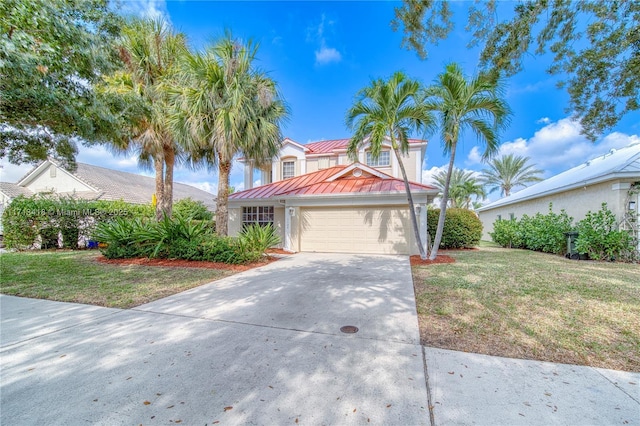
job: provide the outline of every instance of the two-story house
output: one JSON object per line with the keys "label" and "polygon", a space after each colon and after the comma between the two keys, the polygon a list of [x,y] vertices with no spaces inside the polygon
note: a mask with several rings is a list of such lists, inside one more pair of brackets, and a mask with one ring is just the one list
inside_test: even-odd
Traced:
{"label": "two-story house", "polygon": [[[278,154],[267,168],[257,170],[251,162],[245,161],[244,185],[246,189],[229,197],[229,235],[237,235],[247,223],[271,223],[279,230],[283,248],[290,251],[345,252],[395,254],[414,254],[418,252],[409,214],[409,205],[399,163],[390,145],[386,143],[378,159],[372,157],[366,144],[359,150],[357,163],[347,157],[349,138],[301,144],[287,138]],[[411,139],[409,151],[402,159],[409,181],[423,243],[426,237],[426,207],[437,194],[438,189],[421,183],[422,164],[428,141]],[[253,182],[259,178],[262,185],[253,188]]]}

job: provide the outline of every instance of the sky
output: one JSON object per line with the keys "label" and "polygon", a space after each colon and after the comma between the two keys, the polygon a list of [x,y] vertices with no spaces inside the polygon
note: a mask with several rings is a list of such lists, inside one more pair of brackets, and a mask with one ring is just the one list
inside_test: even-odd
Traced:
{"label": "sky", "polygon": [[[165,18],[179,31],[185,33],[193,50],[201,50],[230,30],[235,37],[260,43],[256,65],[276,81],[291,113],[282,130],[283,135],[301,143],[351,137],[344,118],[358,91],[375,79],[388,77],[398,69],[428,86],[449,62],[458,62],[469,76],[476,72],[479,50],[466,48],[470,35],[464,31],[468,8],[473,2],[453,2],[455,29],[446,40],[428,48],[429,57],[421,61],[414,52],[401,48],[402,33],[392,31],[390,23],[400,2],[283,1],[233,2],[147,0],[143,1],[123,1],[120,13]],[[559,78],[544,72],[550,64],[550,59],[530,56],[523,62],[524,70],[506,81],[506,99],[513,112],[510,126],[502,133],[500,153],[514,153],[526,156],[549,177],[617,148],[640,141],[640,116],[631,113],[593,144],[580,134],[580,125],[571,119],[568,110],[568,94],[555,86]],[[151,176],[153,171],[139,169],[135,157],[117,157],[101,146],[91,148],[79,146],[78,161]],[[447,165],[449,159],[443,154],[440,135],[435,133],[428,135],[413,135],[429,140],[423,168],[422,182],[430,183],[432,174]],[[460,139],[455,163],[457,167],[478,172],[484,168],[475,137],[468,133]],[[193,185],[213,193],[217,192],[217,173],[205,170],[194,171],[179,167],[175,173],[175,181]],[[0,180],[14,183],[30,170],[31,165],[13,166],[3,159]],[[243,188],[243,168],[235,161],[229,183],[238,190]],[[499,16],[508,16],[512,3],[502,2]],[[496,199],[495,193],[488,201]]]}

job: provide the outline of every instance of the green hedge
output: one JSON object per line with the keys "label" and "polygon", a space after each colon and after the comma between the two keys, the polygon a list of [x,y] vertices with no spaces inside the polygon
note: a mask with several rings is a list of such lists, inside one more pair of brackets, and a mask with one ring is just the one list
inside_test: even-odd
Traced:
{"label": "green hedge", "polygon": [[150,218],[154,216],[152,205],[135,205],[119,201],[91,201],[51,195],[36,195],[31,197],[20,196],[14,199],[4,212],[2,216],[4,242],[8,248],[24,249],[33,247],[40,236],[41,248],[58,248],[58,235],[62,237],[63,247],[73,249],[78,248],[78,242],[81,237],[88,239],[97,223],[103,222],[114,217],[121,217],[129,219],[140,218]]}
{"label": "green hedge", "polygon": [[[458,208],[448,208],[445,213],[445,220],[440,248],[446,249],[453,248],[471,248],[478,245],[482,235],[482,223],[475,213],[471,210]],[[437,228],[440,211],[440,209],[429,209],[427,216],[427,227],[431,242],[433,244]]]}
{"label": "green hedge", "polygon": [[545,215],[538,213],[533,216],[524,215],[520,220],[498,220],[493,224],[494,230],[490,235],[493,241],[504,247],[513,248],[519,248],[558,254],[565,254],[567,250],[567,237],[565,233],[576,230],[578,234],[576,241],[576,249],[578,253],[588,255],[591,259],[600,260],[607,260],[618,259],[631,260],[637,256],[637,250],[634,246],[633,240],[628,232],[617,229],[617,221],[615,215],[607,208],[607,204],[603,203],[601,209],[595,213],[589,211],[584,219],[574,225],[573,220],[563,209],[558,215],[552,211],[552,204],[549,205],[549,212]]}

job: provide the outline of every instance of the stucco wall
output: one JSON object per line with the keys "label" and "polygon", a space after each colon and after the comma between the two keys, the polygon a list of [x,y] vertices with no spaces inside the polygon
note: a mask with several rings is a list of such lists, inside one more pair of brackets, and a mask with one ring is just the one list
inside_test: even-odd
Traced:
{"label": "stucco wall", "polygon": [[594,212],[600,210],[602,203],[606,202],[608,207],[620,220],[623,216],[628,189],[624,189],[625,183],[632,183],[632,181],[618,180],[613,180],[535,199],[529,200],[478,212],[479,217],[483,224],[483,239],[488,240],[492,239],[488,233],[493,232],[493,224],[498,218],[498,214],[503,219],[509,219],[512,213],[517,220],[524,214],[531,216],[539,212],[543,214],[547,213],[549,209],[549,203],[553,203],[553,211],[558,214],[563,208],[568,215],[573,217],[575,222],[583,219],[588,211]]}
{"label": "stucco wall", "polygon": [[[71,192],[75,190],[76,192],[92,191],[92,189],[80,181],[63,170],[51,164],[50,167],[43,170],[25,187],[35,193],[42,192],[49,192],[52,188],[57,192]],[[51,169],[55,169],[55,177],[51,177]]]}

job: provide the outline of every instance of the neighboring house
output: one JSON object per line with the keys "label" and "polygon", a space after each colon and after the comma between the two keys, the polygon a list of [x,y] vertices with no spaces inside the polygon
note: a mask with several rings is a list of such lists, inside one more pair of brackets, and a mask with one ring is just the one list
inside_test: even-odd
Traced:
{"label": "neighboring house", "polygon": [[601,209],[602,202],[606,202],[608,207],[616,216],[621,229],[628,229],[638,234],[639,206],[638,189],[640,189],[640,143],[634,143],[624,148],[615,150],[587,162],[480,208],[477,211],[483,224],[484,233],[483,238],[489,240],[489,233],[493,231],[493,223],[499,219],[520,219],[524,213],[531,216],[539,212],[545,214],[549,211],[549,203],[553,203],[553,211],[557,213],[563,208],[576,221],[583,219],[588,211],[596,212]]}
{"label": "neighboring house", "polygon": [[[302,251],[400,254],[417,254],[418,250],[410,218],[404,183],[395,155],[387,143],[378,159],[373,160],[366,145],[358,153],[359,162],[353,163],[347,159],[346,149],[350,139],[317,142],[303,145],[286,138],[282,149],[269,166],[259,171],[262,185],[252,189],[254,170],[251,163],[245,162],[245,190],[229,195],[229,235],[237,235],[245,225],[252,223],[272,223],[279,232],[284,250],[295,252]],[[423,245],[426,238],[426,207],[439,191],[435,187],[420,184],[422,164],[427,142],[415,139],[410,141],[410,151],[403,160],[409,180]]]}
{"label": "neighboring house", "polygon": [[[135,204],[144,204],[152,202],[152,197],[155,192],[155,178],[105,168],[77,162],[77,171],[69,172],[53,161],[47,160],[40,163],[29,172],[17,183],[0,182],[0,214],[13,198],[22,195],[29,196],[39,193],[53,193],[61,195],[67,195],[90,200],[121,200]],[[174,202],[184,198],[190,198],[197,201],[202,201],[211,211],[215,210],[214,195],[186,184],[173,183],[173,194]]]}

